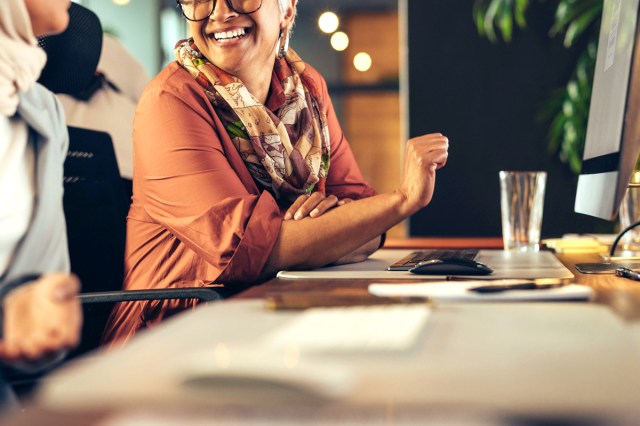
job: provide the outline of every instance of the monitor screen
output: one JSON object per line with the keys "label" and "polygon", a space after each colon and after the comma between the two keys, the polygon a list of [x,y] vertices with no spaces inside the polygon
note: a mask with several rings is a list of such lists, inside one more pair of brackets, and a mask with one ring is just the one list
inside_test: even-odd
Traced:
{"label": "monitor screen", "polygon": [[638,8],[640,0],[605,0],[598,44],[596,64],[588,122],[582,170],[579,178],[575,206],[576,212],[614,221],[640,151],[640,34],[638,30]]}

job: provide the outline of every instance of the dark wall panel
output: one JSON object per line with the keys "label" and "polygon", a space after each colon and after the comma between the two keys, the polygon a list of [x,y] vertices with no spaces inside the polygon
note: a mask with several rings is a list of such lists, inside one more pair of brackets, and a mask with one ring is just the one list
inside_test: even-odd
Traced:
{"label": "dark wall panel", "polygon": [[408,0],[409,44],[409,130],[411,136],[440,131],[450,138],[450,155],[448,165],[437,174],[436,193],[431,204],[413,217],[410,222],[410,233],[414,236],[501,236],[498,172],[502,170],[547,170],[548,179],[543,222],[543,236],[556,236],[569,232],[604,232],[612,230],[610,223],[573,212],[577,179],[547,148],[547,124],[538,121],[540,107],[548,97],[551,90],[562,86],[571,73],[577,53],[563,48],[560,37],[551,40],[548,35],[555,2],[532,2],[526,31],[517,31],[513,42],[493,44],[478,36],[471,15],[473,0]]}

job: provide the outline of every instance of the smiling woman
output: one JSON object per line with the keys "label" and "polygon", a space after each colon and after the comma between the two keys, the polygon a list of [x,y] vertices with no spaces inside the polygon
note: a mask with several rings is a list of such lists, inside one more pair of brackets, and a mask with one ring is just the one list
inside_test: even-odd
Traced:
{"label": "smiling woman", "polygon": [[[128,216],[125,289],[195,286],[223,286],[233,293],[274,275],[279,269],[312,268],[334,263],[363,261],[381,245],[384,232],[430,202],[433,193],[436,171],[446,163],[449,140],[439,133],[418,137],[407,143],[404,179],[398,189],[378,196],[363,178],[337,120],[323,77],[289,48],[289,36],[295,20],[297,0],[248,0],[178,1],[193,36],[176,44],[176,61],[165,68],[147,87],[139,104],[134,125],[134,157],[133,202]],[[194,303],[174,302],[131,302],[115,307],[104,337],[108,341],[125,341],[142,328]]]}

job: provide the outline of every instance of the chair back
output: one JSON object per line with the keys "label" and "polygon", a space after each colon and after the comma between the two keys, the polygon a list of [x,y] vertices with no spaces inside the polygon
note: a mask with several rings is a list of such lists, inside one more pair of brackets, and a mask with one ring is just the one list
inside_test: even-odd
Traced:
{"label": "chair back", "polygon": [[[72,272],[80,277],[83,292],[113,291],[122,289],[124,269],[124,254],[126,227],[126,216],[130,202],[120,177],[113,146],[110,136],[106,133],[79,128],[69,127],[69,148],[64,167],[64,196],[63,200]],[[85,312],[82,343],[78,353],[97,346],[112,305],[84,307],[92,312]]]}

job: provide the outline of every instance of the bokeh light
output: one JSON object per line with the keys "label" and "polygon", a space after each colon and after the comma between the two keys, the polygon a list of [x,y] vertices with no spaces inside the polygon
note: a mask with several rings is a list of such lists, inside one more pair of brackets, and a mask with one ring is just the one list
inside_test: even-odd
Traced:
{"label": "bokeh light", "polygon": [[333,48],[337,51],[344,51],[348,47],[349,43],[349,39],[348,35],[344,32],[338,31],[333,34],[331,38],[331,44]]}
{"label": "bokeh light", "polygon": [[339,19],[337,15],[333,12],[328,11],[321,14],[318,20],[318,24],[321,30],[322,31],[328,34],[330,34],[336,31],[339,25]]}
{"label": "bokeh light", "polygon": [[357,70],[361,72],[365,72],[369,70],[372,65],[372,61],[371,57],[368,53],[364,52],[359,52],[361,53],[356,54],[353,61],[354,66]]}

